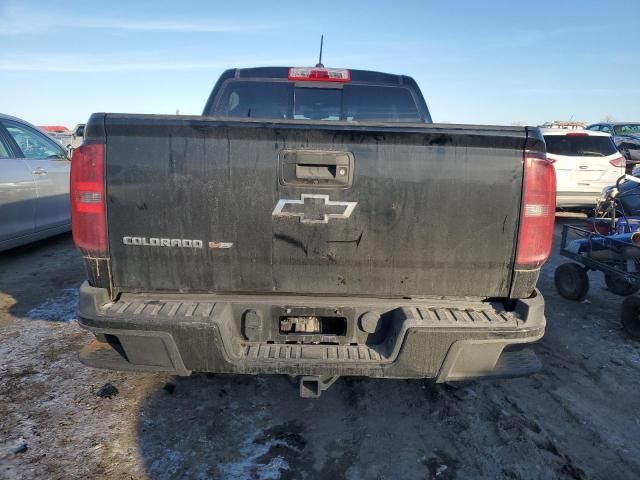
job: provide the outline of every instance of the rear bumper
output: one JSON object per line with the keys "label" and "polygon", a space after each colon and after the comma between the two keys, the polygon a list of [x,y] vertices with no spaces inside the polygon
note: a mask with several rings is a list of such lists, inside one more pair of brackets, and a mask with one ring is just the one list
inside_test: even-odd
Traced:
{"label": "rear bumper", "polygon": [[[249,374],[344,375],[395,378],[433,378],[440,382],[486,376],[511,376],[532,373],[541,367],[532,350],[517,348],[542,337],[545,328],[544,301],[538,290],[531,299],[518,300],[514,311],[506,312],[501,304],[466,300],[389,300],[354,298],[287,296],[132,294],[122,295],[118,302],[109,302],[105,290],[91,287],[86,282],[80,289],[79,324],[96,335],[96,339],[85,347],[80,355],[81,362],[93,367],[126,370],[161,371],[187,376],[193,371]],[[290,342],[276,328],[280,313],[302,310],[333,311],[347,319],[346,333],[339,338],[315,337],[319,342],[308,344],[309,336]],[[379,319],[375,333],[366,333],[360,327],[364,314]]]}

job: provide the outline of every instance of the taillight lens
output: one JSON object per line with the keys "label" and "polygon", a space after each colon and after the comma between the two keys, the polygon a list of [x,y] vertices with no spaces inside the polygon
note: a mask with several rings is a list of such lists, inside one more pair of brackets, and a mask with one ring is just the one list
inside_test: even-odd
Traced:
{"label": "taillight lens", "polygon": [[615,167],[626,167],[626,160],[625,158],[621,156],[617,156],[609,161],[610,164]]}
{"label": "taillight lens", "polygon": [[525,152],[524,163],[524,187],[520,227],[518,240],[516,264],[520,266],[534,268],[543,264],[549,257],[552,245],[556,202],[556,178],[554,166],[548,160],[544,154],[529,152]]}
{"label": "taillight lens", "polygon": [[107,239],[105,209],[104,172],[104,146],[100,144],[84,144],[74,150],[71,162],[70,188],[71,208],[71,215],[73,238],[76,246],[86,254],[98,256],[106,254],[107,248]]}

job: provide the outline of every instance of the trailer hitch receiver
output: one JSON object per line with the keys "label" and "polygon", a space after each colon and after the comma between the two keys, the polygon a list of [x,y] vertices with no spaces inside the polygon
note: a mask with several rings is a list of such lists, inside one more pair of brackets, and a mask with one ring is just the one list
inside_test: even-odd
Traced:
{"label": "trailer hitch receiver", "polygon": [[340,376],[329,376],[307,375],[308,376],[301,376],[299,385],[300,397],[305,398],[317,398],[335,382]]}

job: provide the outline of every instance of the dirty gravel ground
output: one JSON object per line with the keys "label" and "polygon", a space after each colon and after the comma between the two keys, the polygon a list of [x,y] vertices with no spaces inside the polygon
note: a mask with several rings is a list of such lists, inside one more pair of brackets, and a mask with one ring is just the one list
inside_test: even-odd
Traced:
{"label": "dirty gravel ground", "polygon": [[[73,321],[77,287],[83,279],[82,265],[68,235],[0,254],[0,478],[105,478],[160,479],[179,478],[282,479],[295,478],[400,479],[532,478],[613,479],[640,478],[640,344],[626,338],[618,320],[621,300],[604,289],[601,275],[591,273],[592,287],[585,303],[572,303],[557,297],[553,285],[553,269],[561,260],[557,255],[545,268],[539,285],[547,300],[548,334],[535,347],[544,364],[544,371],[528,378],[483,381],[458,385],[436,385],[423,381],[341,379],[318,400],[301,400],[287,378],[278,376],[249,377],[198,374],[188,378],[91,370],[76,361],[77,350],[91,337]],[[119,394],[111,398],[97,398],[94,392],[108,381],[117,387]],[[25,452],[13,453],[23,442],[29,445]],[[577,220],[563,216],[558,223]]]}

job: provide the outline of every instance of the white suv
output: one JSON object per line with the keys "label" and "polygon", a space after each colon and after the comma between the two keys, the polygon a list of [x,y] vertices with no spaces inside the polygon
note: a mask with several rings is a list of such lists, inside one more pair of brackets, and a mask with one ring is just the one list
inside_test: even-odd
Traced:
{"label": "white suv", "polygon": [[594,207],[604,188],[614,184],[619,177],[625,173],[626,160],[619,152],[610,135],[601,132],[582,130],[542,129],[547,148],[547,156],[554,164],[557,177],[557,207],[571,209],[590,209]]}

